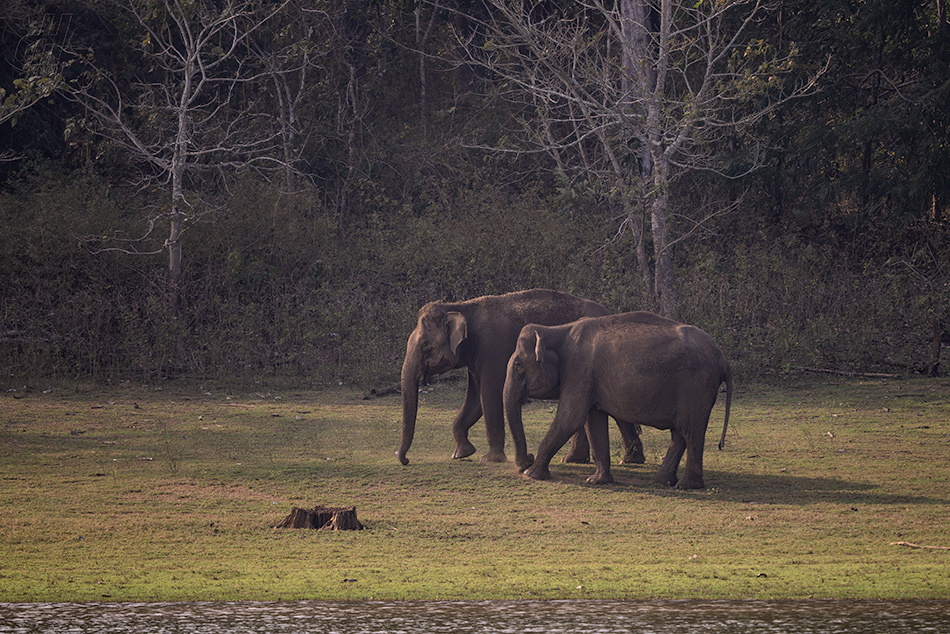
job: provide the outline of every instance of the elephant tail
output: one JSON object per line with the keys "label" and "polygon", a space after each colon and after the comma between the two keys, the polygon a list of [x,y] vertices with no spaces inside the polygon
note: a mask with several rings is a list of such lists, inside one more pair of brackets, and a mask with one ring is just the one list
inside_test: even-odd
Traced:
{"label": "elephant tail", "polygon": [[733,386],[732,370],[730,365],[726,361],[724,371],[724,380],[726,384],[726,392],[725,413],[724,424],[720,440],[718,446],[719,451],[723,450],[725,443],[727,429],[730,415]]}

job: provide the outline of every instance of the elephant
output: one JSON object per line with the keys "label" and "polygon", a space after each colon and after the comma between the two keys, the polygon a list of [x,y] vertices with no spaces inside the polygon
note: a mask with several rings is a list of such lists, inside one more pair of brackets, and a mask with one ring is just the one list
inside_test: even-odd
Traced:
{"label": "elephant", "polygon": [[[581,317],[606,315],[610,312],[599,304],[561,292],[544,289],[535,289],[485,297],[459,302],[431,302],[419,309],[416,327],[409,336],[401,378],[403,413],[401,440],[396,456],[403,465],[409,464],[407,454],[413,439],[418,409],[418,389],[421,381],[456,368],[467,367],[467,387],[464,402],[453,422],[453,434],[456,445],[451,458],[465,458],[477,452],[467,437],[469,429],[484,415],[489,450],[481,459],[487,462],[505,462],[505,427],[502,395],[507,363],[522,328],[529,323],[553,325],[571,322]],[[618,422],[624,435],[627,455],[631,461],[642,460],[642,446],[635,430]],[[576,434],[569,459],[585,463],[589,454],[587,435]]]}
{"label": "elephant", "polygon": [[[516,452],[516,462],[531,479],[550,479],[549,462],[570,436],[587,424],[596,471],[586,481],[595,484],[611,483],[606,416],[672,432],[670,446],[653,481],[683,489],[704,489],[703,450],[710,413],[723,381],[726,385],[725,419],[719,449],[723,447],[730,414],[733,385],[731,367],[715,341],[703,330],[643,311],[585,318],[567,324],[551,326],[531,324],[523,327],[507,366],[503,401]],[[539,447],[537,459],[527,453],[521,413],[522,404],[527,397],[538,398],[558,392],[561,398],[553,421]],[[684,477],[678,479],[677,472],[684,451],[687,455]]]}

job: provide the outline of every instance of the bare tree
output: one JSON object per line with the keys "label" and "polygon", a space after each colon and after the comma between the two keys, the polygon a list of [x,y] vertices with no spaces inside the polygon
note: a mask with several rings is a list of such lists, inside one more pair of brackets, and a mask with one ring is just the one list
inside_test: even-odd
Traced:
{"label": "bare tree", "polygon": [[[265,107],[263,86],[273,81],[274,72],[260,64],[260,58],[253,53],[252,40],[265,24],[287,5],[287,0],[270,4],[247,0],[204,1],[200,0],[117,0],[110,5],[131,28],[139,63],[109,69],[94,50],[83,51],[80,58],[87,68],[81,80],[69,85],[65,94],[83,105],[97,132],[119,144],[140,168],[142,187],[167,190],[166,204],[148,219],[149,234],[160,222],[168,222],[168,236],[159,250],[168,252],[168,299],[172,312],[178,312],[182,271],[182,233],[201,214],[196,187],[202,174],[223,170],[282,168],[285,163],[280,127]],[[131,244],[120,249],[138,253]]]}
{"label": "bare tree", "polygon": [[[487,0],[492,17],[481,22],[480,45],[467,44],[470,58],[493,72],[502,95],[521,104],[530,143],[516,151],[544,151],[552,156],[558,169],[597,181],[623,209],[621,229],[632,229],[643,280],[661,314],[676,317],[678,306],[671,248],[691,230],[671,230],[672,205],[671,196],[677,176],[692,170],[722,171],[720,148],[744,144],[748,171],[761,165],[752,128],[786,101],[815,91],[821,69],[790,85],[788,79],[795,68],[795,48],[779,51],[756,37],[757,21],[769,19],[763,0],[580,0],[556,5],[515,0]],[[709,218],[692,218],[693,229]],[[647,236],[652,241],[652,253],[648,251]]]}

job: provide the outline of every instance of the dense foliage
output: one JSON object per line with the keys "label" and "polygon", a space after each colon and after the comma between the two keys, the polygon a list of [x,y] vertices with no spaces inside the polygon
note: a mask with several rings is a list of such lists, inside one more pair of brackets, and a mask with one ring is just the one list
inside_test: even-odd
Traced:
{"label": "dense foliage", "polygon": [[[158,7],[162,2],[10,2],[0,12],[0,85],[8,96],[0,136],[5,161],[0,164],[0,381],[20,383],[47,376],[144,381],[173,377],[255,380],[276,377],[315,383],[344,381],[368,385],[394,380],[419,305],[438,298],[456,299],[539,286],[571,291],[619,310],[651,308],[629,232],[605,182],[561,175],[541,155],[491,152],[484,147],[517,147],[522,111],[497,96],[491,73],[467,64],[459,42],[476,33],[481,3],[461,3],[469,15],[401,1],[308,0],[265,22],[243,57],[257,79],[204,105],[225,107],[273,135],[277,169],[260,169],[262,150],[232,170],[198,157],[183,182],[191,209],[182,237],[182,268],[176,303],[168,302],[168,257],[162,216],[171,199],[165,174],[135,154],[76,97],[75,87],[128,91],[130,123],[143,133],[163,130],[155,93],[143,93],[159,70],[149,65],[138,24],[121,6]],[[810,368],[874,372],[926,371],[935,318],[950,322],[947,219],[950,200],[950,33],[939,1],[840,0],[817,4],[788,0],[752,34],[762,46],[795,46],[797,73],[828,65],[820,92],[785,105],[757,127],[769,150],[763,168],[733,179],[696,170],[677,180],[671,195],[677,241],[673,248],[682,319],[710,331],[745,377]],[[63,83],[60,90],[33,104],[42,77]],[[742,148],[720,148],[741,163]]]}

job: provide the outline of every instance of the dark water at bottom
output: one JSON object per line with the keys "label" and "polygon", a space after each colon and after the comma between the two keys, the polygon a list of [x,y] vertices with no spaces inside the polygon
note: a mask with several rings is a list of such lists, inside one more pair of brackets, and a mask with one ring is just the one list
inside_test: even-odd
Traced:
{"label": "dark water at bottom", "polygon": [[315,602],[87,603],[0,604],[0,634],[54,634],[65,633],[88,634],[294,634],[299,633],[344,634],[450,633],[457,634],[551,634],[568,633],[601,634],[773,633],[778,634],[950,634],[950,601],[646,601],[587,601]]}

